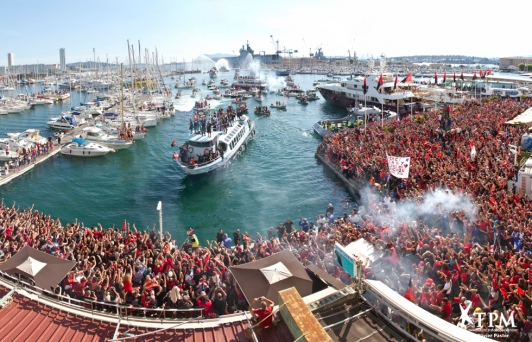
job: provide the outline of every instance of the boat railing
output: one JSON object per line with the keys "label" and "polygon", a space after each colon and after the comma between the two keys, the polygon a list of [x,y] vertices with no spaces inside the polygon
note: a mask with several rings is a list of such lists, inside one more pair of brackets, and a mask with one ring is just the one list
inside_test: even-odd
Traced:
{"label": "boat railing", "polygon": [[33,285],[21,279],[0,271],[0,276],[5,281],[14,287],[19,287],[31,294],[66,307],[86,312],[125,317],[142,317],[146,319],[161,321],[168,320],[198,318],[203,317],[203,308],[177,309],[155,308],[146,308],[142,306],[136,306],[125,304],[118,304],[88,299],[80,300],[66,295],[62,295]]}

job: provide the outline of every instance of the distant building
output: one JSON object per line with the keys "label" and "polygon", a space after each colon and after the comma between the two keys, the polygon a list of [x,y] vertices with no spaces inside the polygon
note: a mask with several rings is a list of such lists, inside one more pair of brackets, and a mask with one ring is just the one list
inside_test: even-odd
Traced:
{"label": "distant building", "polygon": [[10,67],[14,66],[14,55],[12,53],[8,53],[7,57],[8,59],[8,67]]}
{"label": "distant building", "polygon": [[65,71],[66,69],[66,63],[65,52],[65,48],[62,48],[59,50],[60,54],[60,69],[61,71]]}
{"label": "distant building", "polygon": [[511,66],[518,67],[518,65],[522,63],[526,65],[531,64],[532,64],[532,58],[514,57],[506,57],[502,58],[502,56],[499,61],[499,68],[501,69],[505,69],[510,67]]}

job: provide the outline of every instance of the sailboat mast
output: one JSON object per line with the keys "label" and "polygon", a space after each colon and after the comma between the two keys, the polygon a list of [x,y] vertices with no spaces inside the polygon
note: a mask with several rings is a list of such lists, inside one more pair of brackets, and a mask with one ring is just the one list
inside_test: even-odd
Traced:
{"label": "sailboat mast", "polygon": [[123,104],[124,100],[123,89],[123,63],[120,64],[121,82],[120,80],[121,86],[121,116],[122,126],[124,123],[124,114],[123,112],[124,108]]}

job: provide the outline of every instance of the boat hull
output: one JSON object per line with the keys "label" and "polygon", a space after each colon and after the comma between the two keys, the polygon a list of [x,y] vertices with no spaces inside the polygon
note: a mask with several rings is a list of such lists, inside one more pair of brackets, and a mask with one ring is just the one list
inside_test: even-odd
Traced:
{"label": "boat hull", "polygon": [[198,179],[213,173],[221,170],[225,168],[245,150],[249,141],[255,134],[255,128],[253,122],[250,127],[249,133],[245,139],[242,139],[236,147],[229,156],[222,158],[217,159],[217,161],[205,166],[197,167],[190,167],[179,164],[181,168],[185,173],[189,177],[193,179]]}

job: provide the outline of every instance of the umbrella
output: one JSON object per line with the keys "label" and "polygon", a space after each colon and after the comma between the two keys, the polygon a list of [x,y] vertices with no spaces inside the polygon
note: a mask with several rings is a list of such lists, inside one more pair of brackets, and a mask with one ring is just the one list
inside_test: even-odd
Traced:
{"label": "umbrella", "polygon": [[229,267],[247,300],[251,303],[254,298],[264,296],[278,304],[278,292],[294,286],[302,297],[312,294],[312,287],[313,283],[305,268],[294,256],[288,249],[270,256],[247,264]]}
{"label": "umbrella", "polygon": [[4,263],[0,265],[0,270],[11,275],[21,275],[29,278],[33,280],[36,286],[46,289],[50,289],[50,287],[58,285],[68,273],[76,264],[76,262],[62,259],[27,246],[25,246],[13,256]]}

